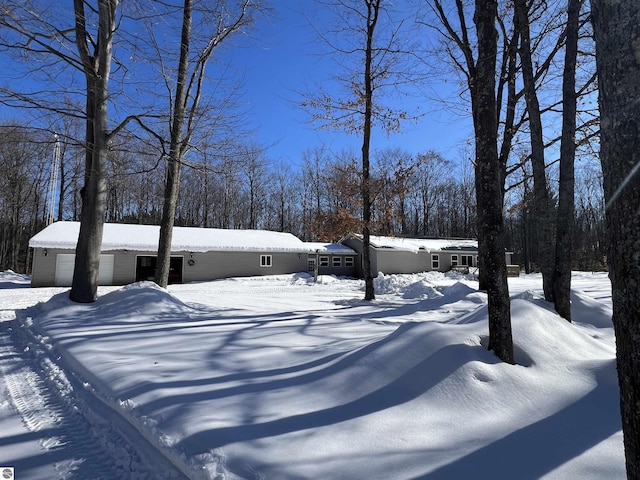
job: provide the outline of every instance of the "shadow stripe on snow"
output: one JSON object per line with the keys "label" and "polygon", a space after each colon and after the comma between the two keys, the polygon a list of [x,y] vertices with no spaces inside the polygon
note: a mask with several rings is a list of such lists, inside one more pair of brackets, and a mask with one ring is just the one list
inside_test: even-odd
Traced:
{"label": "shadow stripe on snow", "polygon": [[182,479],[188,477],[140,434],[133,426],[86,388],[86,384],[75,377],[72,372],[66,371],[54,361],[50,345],[45,345],[29,330],[16,321],[0,323],[0,371],[4,376],[11,402],[30,432],[41,432],[40,444],[44,450],[58,450],[58,457],[63,456],[65,462],[58,463],[60,478],[150,479]]}

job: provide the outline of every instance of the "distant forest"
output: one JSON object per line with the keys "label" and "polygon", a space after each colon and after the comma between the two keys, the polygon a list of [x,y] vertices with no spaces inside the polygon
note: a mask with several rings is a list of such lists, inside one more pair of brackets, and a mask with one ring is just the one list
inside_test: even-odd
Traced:
{"label": "distant forest", "polygon": [[[349,232],[361,232],[361,213],[359,159],[356,152],[335,152],[323,147],[311,147],[301,155],[296,165],[270,160],[268,150],[253,144],[239,144],[229,141],[195,150],[183,167],[175,225],[233,229],[262,229],[289,232],[306,241],[336,241]],[[52,138],[51,133],[18,126],[13,122],[0,127],[0,268],[23,273],[29,271],[28,240],[50,221],[79,219],[84,171],[84,149],[67,134]],[[431,151],[416,156],[396,148],[372,152],[372,233],[377,235],[476,238],[474,171],[471,153],[451,157]],[[109,146],[106,221],[122,223],[160,224],[166,167],[163,157],[136,138],[119,138]],[[573,269],[600,270],[605,268],[604,206],[600,166],[597,160],[584,152],[576,161],[576,212],[573,242]],[[536,271],[536,225],[532,221],[532,180],[525,168],[508,176],[505,215],[508,234],[507,245],[514,253],[513,261],[530,271]],[[556,184],[548,182],[555,202]]]}

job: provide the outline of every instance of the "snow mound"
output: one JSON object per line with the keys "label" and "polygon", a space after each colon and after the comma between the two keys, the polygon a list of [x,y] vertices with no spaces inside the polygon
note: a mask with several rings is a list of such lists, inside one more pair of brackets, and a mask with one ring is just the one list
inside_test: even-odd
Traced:
{"label": "snow mound", "polygon": [[169,311],[175,312],[184,311],[191,311],[193,308],[187,305],[176,297],[172,295],[165,289],[150,281],[143,281],[127,285],[119,289],[101,296],[93,305],[99,310],[104,310],[116,307],[120,310],[129,311],[133,313],[141,311],[141,307],[144,307],[144,312],[145,316],[157,312],[159,313]]}
{"label": "snow mound", "polygon": [[584,364],[578,367],[577,363],[592,362],[596,359],[596,363],[603,359],[610,360],[615,359],[615,351],[614,346],[593,338],[583,327],[568,322],[555,313],[536,303],[522,298],[514,298],[511,302],[512,323],[514,343],[529,357],[534,364],[549,366],[562,370],[571,369],[570,365],[575,364],[575,371],[584,370]]}
{"label": "snow mound", "polygon": [[399,295],[406,299],[429,299],[439,297],[443,295],[435,288],[435,284],[428,279],[426,275],[417,274],[409,275],[385,275],[381,271],[374,280],[374,285],[376,293],[383,294]]}
{"label": "snow mound", "polygon": [[403,292],[402,297],[406,299],[429,299],[441,297],[442,295],[433,285],[429,284],[425,279],[421,281],[410,284],[405,287]]}
{"label": "snow mound", "polygon": [[582,292],[573,290],[571,294],[572,310],[572,321],[578,323],[595,327],[600,329],[613,327],[612,318],[612,311],[611,307],[597,300]]}
{"label": "snow mound", "polygon": [[450,286],[442,287],[441,290],[443,295],[462,298],[479,292],[477,290],[461,282],[457,282]]}
{"label": "snow mound", "polygon": [[30,285],[31,277],[28,275],[18,274],[11,270],[7,270],[0,273],[0,289],[27,287]]}

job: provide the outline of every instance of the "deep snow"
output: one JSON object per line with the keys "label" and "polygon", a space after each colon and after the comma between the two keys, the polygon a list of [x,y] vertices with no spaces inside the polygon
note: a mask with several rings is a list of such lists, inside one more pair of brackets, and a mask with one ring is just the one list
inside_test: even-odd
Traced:
{"label": "deep snow", "polygon": [[[574,272],[572,302],[574,324],[561,320],[541,297],[541,280],[538,274],[509,279],[517,365],[504,365],[483,347],[487,334],[486,298],[472,278],[456,274],[389,275],[376,278],[377,300],[364,303],[362,281],[322,276],[317,284],[307,275],[249,278],[170,286],[167,291],[146,282],[122,288],[102,287],[96,304],[80,305],[69,302],[65,288],[28,289],[27,279],[6,271],[0,279],[0,325],[22,349],[37,350],[59,370],[84,387],[81,398],[99,398],[137,428],[161,453],[191,478],[246,479],[621,479],[625,476],[612,325],[610,284],[606,274]],[[30,459],[51,456],[45,432],[30,430],[28,422],[16,415],[15,401],[5,383],[0,388],[0,464],[28,466]],[[66,464],[66,478],[85,478]],[[26,355],[20,362],[35,362]]]}

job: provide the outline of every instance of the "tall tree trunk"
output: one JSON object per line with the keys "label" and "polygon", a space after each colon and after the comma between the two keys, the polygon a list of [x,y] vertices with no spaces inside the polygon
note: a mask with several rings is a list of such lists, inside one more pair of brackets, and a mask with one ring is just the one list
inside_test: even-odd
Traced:
{"label": "tall tree trunk", "polygon": [[608,258],[612,285],[613,320],[616,337],[617,367],[621,398],[620,402],[628,479],[640,479],[640,210],[640,3],[636,0],[592,0],[592,18],[595,35],[601,123],[601,161],[603,170],[609,254]]}
{"label": "tall tree trunk", "polygon": [[82,190],[82,203],[80,219],[80,230],[76,250],[75,265],[70,296],[71,300],[83,303],[93,302],[97,297],[97,288],[101,247],[106,203],[106,189],[105,174],[108,148],[107,111],[108,87],[112,56],[112,38],[115,27],[115,15],[118,4],[118,0],[99,0],[98,5],[98,38],[95,55],[89,52],[83,0],[74,0],[74,8],[76,19],[76,41],[80,56],[83,62],[87,86],[86,161],[85,184]]}
{"label": "tall tree trunk", "polygon": [[514,0],[515,16],[515,27],[520,33],[520,45],[519,54],[521,59],[524,91],[528,114],[530,130],[531,160],[534,182],[534,204],[533,215],[536,223],[538,244],[537,255],[543,278],[543,288],[545,299],[549,301],[553,301],[553,281],[554,251],[552,247],[552,236],[550,202],[546,179],[546,168],[544,154],[543,128],[534,74],[530,41],[529,14],[526,0]]}
{"label": "tall tree trunk", "polygon": [[155,281],[160,287],[167,287],[169,278],[172,236],[179,191],[180,177],[184,147],[183,140],[184,116],[185,116],[189,51],[191,34],[192,0],[184,0],[183,17],[178,75],[171,126],[170,151],[167,161],[167,170],[165,182],[164,201],[160,229]]}
{"label": "tall tree trunk", "polygon": [[571,288],[572,244],[575,212],[574,197],[575,180],[574,175],[576,116],[576,100],[575,83],[578,42],[579,16],[582,0],[568,0],[568,7],[562,93],[563,99],[562,128],[560,154],[559,192],[557,222],[555,264],[553,274],[553,297],[557,313],[567,320],[571,322],[571,302],[570,298]]}
{"label": "tall tree trunk", "polygon": [[371,67],[373,60],[373,39],[379,11],[380,0],[366,0],[368,10],[367,19],[364,83],[365,87],[365,108],[362,153],[362,187],[363,215],[363,269],[365,285],[365,300],[375,300],[375,290],[371,268],[370,247],[371,204],[370,183],[370,145],[372,121],[373,95],[373,87]]}
{"label": "tall tree trunk", "polygon": [[478,235],[480,259],[480,268],[485,269],[485,278],[487,289],[489,317],[489,347],[503,362],[514,363],[510,310],[510,300],[507,282],[503,215],[504,183],[505,176],[501,171],[497,145],[498,113],[495,90],[496,84],[497,32],[495,26],[497,15],[497,2],[493,0],[476,0],[474,20],[476,24],[478,43],[478,57],[475,74],[472,80],[472,108],[475,134],[476,158],[476,186],[478,221]]}

